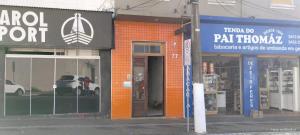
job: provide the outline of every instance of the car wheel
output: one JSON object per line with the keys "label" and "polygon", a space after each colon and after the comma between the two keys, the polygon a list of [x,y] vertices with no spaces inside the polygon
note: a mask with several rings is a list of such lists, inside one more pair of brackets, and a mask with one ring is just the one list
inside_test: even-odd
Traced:
{"label": "car wheel", "polygon": [[80,87],[78,87],[78,94],[77,92],[77,88],[75,89],[74,93],[76,96],[76,93],[79,97],[80,96],[84,93],[82,93],[82,88]]}
{"label": "car wheel", "polygon": [[24,93],[23,92],[20,88],[16,91],[16,95],[19,96],[23,95]]}
{"label": "car wheel", "polygon": [[100,92],[100,89],[98,88],[96,88],[94,92],[95,96],[97,95],[98,96]]}

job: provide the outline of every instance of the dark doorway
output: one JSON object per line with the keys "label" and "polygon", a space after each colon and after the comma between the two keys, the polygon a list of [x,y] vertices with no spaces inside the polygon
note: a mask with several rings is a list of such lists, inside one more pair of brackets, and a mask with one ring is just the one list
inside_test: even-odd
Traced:
{"label": "dark doorway", "polygon": [[163,116],[164,114],[164,65],[163,56],[139,56],[133,58],[133,117],[159,116]]}
{"label": "dark doorway", "polygon": [[163,114],[163,110],[164,104],[163,100],[164,86],[164,80],[163,61],[163,57],[157,57],[152,56],[154,57],[148,57],[148,111],[147,115],[150,116],[162,116]]}

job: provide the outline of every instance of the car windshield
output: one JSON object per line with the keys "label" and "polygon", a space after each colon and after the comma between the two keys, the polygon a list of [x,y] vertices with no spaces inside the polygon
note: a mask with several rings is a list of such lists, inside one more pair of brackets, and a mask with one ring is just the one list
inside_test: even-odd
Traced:
{"label": "car windshield", "polygon": [[6,80],[6,84],[10,85],[14,85],[13,84],[10,80]]}
{"label": "car windshield", "polygon": [[61,80],[73,80],[74,78],[74,76],[70,75],[65,75],[61,77]]}
{"label": "car windshield", "polygon": [[83,81],[85,79],[83,77],[79,77],[78,79],[79,81]]}

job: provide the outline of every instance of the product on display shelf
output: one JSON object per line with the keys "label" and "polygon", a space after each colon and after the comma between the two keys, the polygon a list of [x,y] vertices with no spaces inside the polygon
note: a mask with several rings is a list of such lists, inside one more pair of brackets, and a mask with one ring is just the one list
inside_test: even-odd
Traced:
{"label": "product on display shelf", "polygon": [[218,75],[216,74],[203,74],[203,79],[205,91],[217,91],[218,89]]}
{"label": "product on display shelf", "polygon": [[210,113],[214,112],[217,113],[216,110],[217,112],[217,101],[216,94],[211,93],[207,93],[206,95],[205,93],[205,107],[207,112]]}
{"label": "product on display shelf", "polygon": [[208,68],[207,62],[204,62],[202,63],[203,67],[203,74],[207,74],[207,69],[208,71],[207,66]]}
{"label": "product on display shelf", "polygon": [[260,109],[269,109],[269,93],[267,89],[265,88],[260,88]]}
{"label": "product on display shelf", "polygon": [[268,86],[270,94],[270,100],[269,98],[270,103],[269,104],[271,108],[274,108],[281,109],[281,93],[280,88],[281,84],[281,75],[282,69],[280,68],[271,68],[267,70],[268,74]]}
{"label": "product on display shelf", "polygon": [[[207,60],[202,63],[203,70],[202,68],[203,74],[203,80],[205,91],[205,95],[206,113],[211,115],[224,112],[229,113],[235,113],[240,111],[240,71],[239,62],[237,61],[221,61],[213,59],[214,60]],[[217,94],[221,92],[226,93],[222,99],[221,101],[221,99],[219,94]],[[224,103],[223,106],[218,106],[221,104],[219,103]]]}
{"label": "product on display shelf", "polygon": [[283,89],[282,93],[285,94],[292,94],[293,92],[293,85],[294,87],[293,82],[293,71],[291,70],[284,70],[283,73]]}
{"label": "product on display shelf", "polygon": [[218,111],[217,106],[217,99],[218,83],[218,75],[214,74],[203,74],[204,87],[205,91],[205,101],[206,113],[209,114],[217,114]]}
{"label": "product on display shelf", "polygon": [[291,70],[283,70],[282,73],[282,108],[283,109],[294,111],[298,111],[298,107],[296,106],[298,101],[298,95],[295,94],[298,94],[294,91],[298,90],[297,85],[295,87],[295,83],[299,82],[298,81],[297,77],[296,77],[298,73],[298,68],[295,67]]}
{"label": "product on display shelf", "polygon": [[210,63],[209,66],[208,74],[209,73],[210,74],[214,74],[214,63]]}
{"label": "product on display shelf", "polygon": [[300,106],[298,105],[299,103],[299,93],[294,91],[299,90],[298,81],[299,81],[298,68],[296,67],[291,68],[293,69],[285,69],[285,70],[281,68],[273,69],[268,69],[268,81],[270,96],[270,100],[269,98],[270,103],[270,107],[275,108],[282,110],[282,109],[286,110],[295,111],[299,111]]}

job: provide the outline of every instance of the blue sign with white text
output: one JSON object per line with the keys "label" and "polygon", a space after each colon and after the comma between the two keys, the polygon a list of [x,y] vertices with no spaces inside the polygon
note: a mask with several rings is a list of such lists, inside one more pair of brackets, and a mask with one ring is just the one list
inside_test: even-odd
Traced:
{"label": "blue sign with white text", "polygon": [[253,54],[300,54],[300,28],[295,26],[268,25],[260,25],[237,23],[211,23],[205,22],[200,24],[201,30],[202,51],[206,52],[227,53]]}
{"label": "blue sign with white text", "polygon": [[259,108],[259,98],[258,79],[258,75],[257,60],[256,56],[243,56],[243,77],[244,75],[243,82],[243,114],[246,116],[250,116],[251,112],[251,110],[258,110]]}
{"label": "blue sign with white text", "polygon": [[193,115],[193,94],[192,77],[192,68],[191,51],[191,39],[186,39],[184,42],[183,50],[184,54],[183,52],[184,71],[184,103],[185,117],[187,118],[191,118]]}

